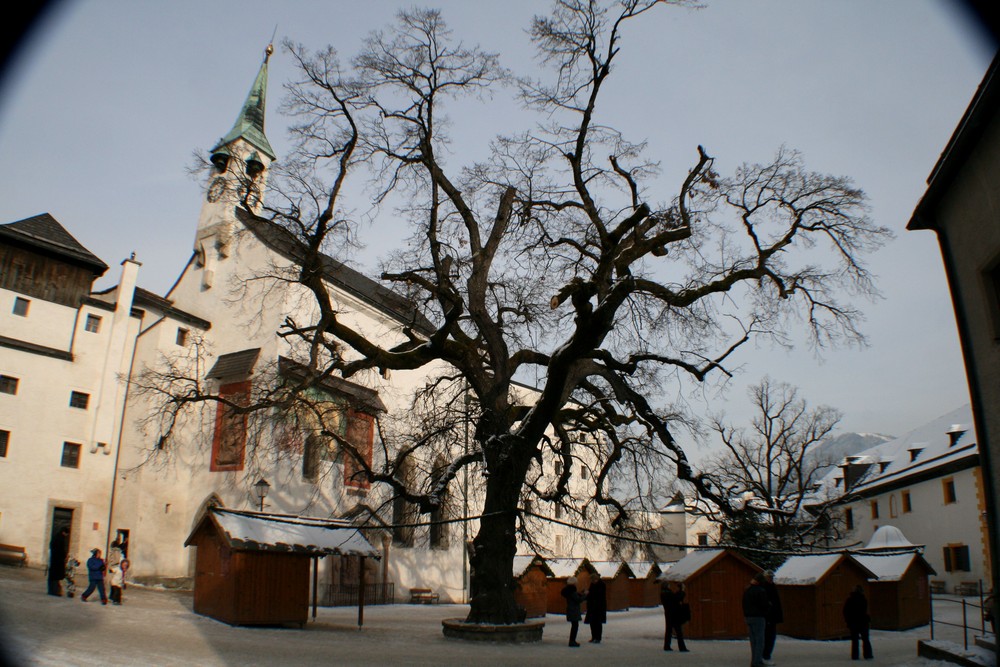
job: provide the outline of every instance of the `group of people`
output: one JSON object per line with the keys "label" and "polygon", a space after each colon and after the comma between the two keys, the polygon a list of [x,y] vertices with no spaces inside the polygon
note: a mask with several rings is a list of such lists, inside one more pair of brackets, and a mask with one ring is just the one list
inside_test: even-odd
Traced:
{"label": "group of people", "polygon": [[[781,601],[771,570],[755,574],[745,590],[742,599],[742,609],[749,635],[751,654],[751,667],[769,667],[775,664],[772,659],[777,637],[777,627],[784,619]],[[606,586],[599,573],[592,576],[589,590],[579,592],[576,577],[569,577],[561,593],[566,602],[566,618],[570,625],[569,647],[579,647],[577,640],[581,618],[591,627],[591,643],[601,643],[604,624],[607,620],[607,599]],[[684,639],[683,627],[691,618],[691,609],[682,582],[664,581],[661,586],[660,597],[665,619],[664,651],[672,651],[672,640],[676,636],[678,652],[689,652]],[[859,584],[850,594],[843,607],[843,616],[849,630],[851,639],[851,658],[856,661],[862,656],[866,659],[873,659],[873,653],[869,635],[870,619],[863,589]],[[582,604],[587,603],[586,616],[582,612]]]}
{"label": "group of people", "polygon": [[[103,560],[101,548],[92,548],[90,557],[86,563],[89,584],[79,599],[84,602],[96,591],[100,597],[102,605],[107,605],[110,598],[112,605],[120,605],[123,601],[122,592],[125,588],[129,563],[121,543],[116,540],[112,543],[108,561]],[[50,539],[47,585],[49,595],[63,596],[61,584],[66,583],[66,597],[74,598],[76,589],[75,580],[76,568],[80,566],[79,561],[69,556],[69,527],[63,527]],[[110,595],[106,587],[106,582],[110,587]]]}

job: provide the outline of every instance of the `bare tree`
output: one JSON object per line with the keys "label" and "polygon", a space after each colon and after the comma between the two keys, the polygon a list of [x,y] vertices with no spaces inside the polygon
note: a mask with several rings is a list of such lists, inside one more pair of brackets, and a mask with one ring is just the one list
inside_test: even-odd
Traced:
{"label": "bare tree", "polygon": [[[472,550],[473,586],[469,622],[509,623],[518,618],[512,592],[512,562],[525,498],[564,503],[582,461],[592,468],[589,505],[606,509],[614,529],[627,527],[629,503],[645,492],[620,482],[627,473],[641,486],[668,466],[727,517],[740,511],[723,476],[694,470],[670,429],[692,418],[663,400],[665,386],[722,372],[739,347],[758,336],[779,336],[788,317],[802,317],[816,345],[860,340],[857,311],[840,298],[875,293],[862,257],[882,244],[889,233],[868,219],[865,194],[848,179],[806,171],[798,154],[783,148],[766,164],[745,164],[727,178],[717,174],[711,154],[699,145],[686,177],[671,194],[657,191],[658,165],[643,156],[645,146],[600,123],[597,111],[630,22],[650,19],[657,4],[688,5],[686,1],[627,0],[607,5],[585,0],[558,0],[550,15],[535,17],[529,31],[551,79],[517,78],[501,67],[497,56],[454,40],[438,11],[404,10],[393,26],[369,36],[360,54],[344,66],[333,49],[314,54],[299,45],[286,45],[303,76],[288,86],[287,112],[296,117],[296,150],[271,177],[265,203],[244,201],[243,221],[289,237],[298,264],[294,273],[275,277],[299,283],[313,294],[319,316],[307,323],[288,317],[278,333],[298,351],[298,379],[265,389],[232,408],[248,412],[293,410],[305,390],[332,376],[348,378],[366,371],[424,369],[427,383],[415,398],[406,443],[387,447],[381,464],[369,464],[337,430],[317,427],[356,460],[362,474],[425,512],[438,507],[449,485],[468,468],[483,491],[482,516]],[[417,305],[416,313],[391,345],[364,334],[339,312],[323,277],[324,251],[352,235],[344,185],[353,176],[368,177],[379,201],[404,200],[413,236],[407,250],[389,261],[381,278]],[[456,99],[490,95],[509,85],[540,122],[522,135],[496,137],[490,158],[457,170],[448,163],[446,107]],[[188,387],[172,393],[177,404],[216,398]],[[455,447],[466,419],[471,427],[471,448]],[[559,460],[558,474],[544,474],[543,463]],[[420,467],[415,460],[444,462]]]}
{"label": "bare tree", "polygon": [[820,478],[829,466],[816,460],[813,452],[834,430],[842,415],[829,406],[810,407],[793,386],[766,377],[747,390],[756,412],[748,428],[727,425],[723,417],[715,417],[710,426],[718,437],[721,452],[705,466],[706,471],[722,486],[736,512],[715,507],[711,502],[701,502],[701,511],[721,524],[722,541],[738,549],[744,549],[752,560],[765,565],[780,564],[784,556],[769,552],[790,550],[827,542],[835,519],[823,511],[812,513],[806,510],[806,503],[815,501],[814,490]]}

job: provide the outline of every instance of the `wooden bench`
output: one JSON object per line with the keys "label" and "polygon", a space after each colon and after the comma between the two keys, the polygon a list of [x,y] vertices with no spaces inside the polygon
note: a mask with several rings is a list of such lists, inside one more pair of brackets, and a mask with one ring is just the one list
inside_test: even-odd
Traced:
{"label": "wooden bench", "polygon": [[439,602],[439,595],[430,589],[420,588],[410,588],[410,604],[435,604]]}
{"label": "wooden bench", "polygon": [[933,594],[944,594],[946,591],[946,585],[944,581],[940,580],[930,580],[930,592]]}
{"label": "wooden bench", "polygon": [[5,544],[0,544],[0,560],[7,561],[14,563],[21,567],[27,566],[27,559],[26,550],[24,547]]}

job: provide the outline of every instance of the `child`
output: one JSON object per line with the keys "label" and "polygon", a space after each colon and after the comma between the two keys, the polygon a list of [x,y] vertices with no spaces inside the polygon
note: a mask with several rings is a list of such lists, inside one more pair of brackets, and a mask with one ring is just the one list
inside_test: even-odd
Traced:
{"label": "child", "polygon": [[81,601],[86,602],[89,595],[96,590],[100,594],[102,606],[107,604],[107,597],[105,589],[104,573],[106,567],[105,562],[101,557],[101,551],[98,547],[91,550],[91,555],[86,564],[88,572],[88,587],[81,596]]}
{"label": "child", "polygon": [[80,563],[76,558],[71,557],[67,560],[64,580],[66,585],[66,595],[69,599],[74,597],[76,588],[75,583],[75,576],[76,568],[80,567]]}
{"label": "child", "polygon": [[113,605],[120,605],[122,600],[121,596],[123,581],[123,575],[120,567],[116,565],[111,565],[108,570],[110,589],[110,593],[109,597]]}

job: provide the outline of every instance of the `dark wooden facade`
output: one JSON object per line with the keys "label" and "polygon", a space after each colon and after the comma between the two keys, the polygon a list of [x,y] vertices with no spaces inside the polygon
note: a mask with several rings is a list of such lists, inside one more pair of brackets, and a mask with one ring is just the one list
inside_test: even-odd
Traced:
{"label": "dark wooden facade", "polygon": [[860,584],[865,590],[866,596],[871,600],[868,581],[874,575],[847,555],[843,556],[816,581],[810,584],[782,584],[778,579],[777,586],[784,612],[784,622],[778,626],[779,633],[797,638],[822,640],[844,638],[850,636],[843,615],[843,606],[850,592]]}
{"label": "dark wooden facade", "polygon": [[548,581],[552,573],[541,558],[536,558],[519,573],[515,572],[516,587],[514,593],[515,600],[518,605],[524,608],[528,618],[544,617],[548,610]]}
{"label": "dark wooden facade", "polygon": [[309,610],[311,556],[306,554],[242,550],[234,550],[227,545],[211,522],[204,521],[187,542],[197,547],[194,592],[194,612],[234,625],[261,625],[306,624]]}
{"label": "dark wooden facade", "polygon": [[644,563],[642,564],[631,564],[629,568],[633,570],[634,578],[630,580],[630,597],[629,602],[631,607],[653,607],[661,605],[659,596],[661,585],[659,578],[662,572],[657,563]]}
{"label": "dark wooden facade", "polygon": [[683,571],[684,558],[677,562],[666,575],[671,580],[680,581],[685,585],[686,599],[691,608],[691,621],[684,627],[685,637],[703,639],[733,639],[747,636],[746,624],[742,612],[742,595],[753,575],[761,571],[759,567],[731,551],[720,551],[716,556],[695,571],[678,577],[672,573]]}
{"label": "dark wooden facade", "polygon": [[887,630],[902,630],[929,624],[931,618],[931,598],[929,588],[929,577],[935,573],[933,569],[922,557],[917,556],[899,579],[893,580],[876,580],[869,583],[869,608],[872,628]]}
{"label": "dark wooden facade", "polygon": [[613,562],[611,563],[590,563],[594,568],[603,572],[602,577],[607,589],[607,611],[621,611],[630,609],[633,574],[631,570],[624,562]]}

